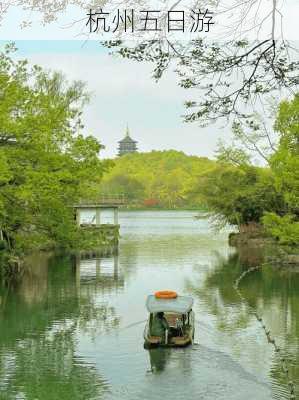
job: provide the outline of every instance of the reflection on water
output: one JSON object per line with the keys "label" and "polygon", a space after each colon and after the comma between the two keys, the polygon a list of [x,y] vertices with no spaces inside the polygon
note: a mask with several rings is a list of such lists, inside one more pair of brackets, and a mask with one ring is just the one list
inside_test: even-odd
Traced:
{"label": "reflection on water", "polygon": [[124,285],[124,279],[119,269],[118,260],[118,256],[105,257],[99,257],[97,258],[87,253],[75,257],[76,262],[75,266],[76,272],[76,278],[78,287],[81,287],[81,291],[83,286],[89,287],[93,285],[103,290],[108,292],[122,290]]}
{"label": "reflection on water", "polygon": [[[123,281],[117,272],[117,259],[88,260],[96,264],[95,275],[91,275],[92,267],[88,265],[89,275],[87,282],[85,273],[86,261],[71,257],[53,257],[49,259],[44,255],[34,255],[22,281],[15,287],[10,287],[6,284],[2,284],[0,294],[1,298],[0,317],[1,330],[0,337],[0,398],[7,399],[83,399],[100,399],[105,392],[109,392],[109,384],[99,373],[93,363],[76,354],[76,335],[78,330],[92,337],[99,334],[107,333],[118,327],[120,319],[115,310],[105,299],[97,301],[97,291],[109,292],[123,286]],[[101,274],[100,263],[106,266],[105,272]],[[113,272],[111,277],[107,268],[111,263]],[[80,273],[83,269],[82,278]]]}
{"label": "reflection on water", "polygon": [[[298,389],[299,370],[299,275],[292,271],[268,266],[247,275],[241,283],[240,288],[247,304],[241,301],[233,287],[234,281],[249,265],[227,246],[227,233],[216,234],[211,231],[207,220],[195,220],[191,212],[121,212],[121,239],[119,257],[96,257],[87,254],[81,257],[59,256],[48,258],[40,254],[34,255],[21,281],[17,285],[0,284],[0,399],[53,400],[60,399],[97,400],[101,399],[148,400],[162,398],[166,400],[193,399],[290,399],[290,392],[278,356],[267,342],[265,335],[248,305],[259,312],[281,348],[289,366],[288,378],[294,381]],[[182,349],[159,349],[144,350],[142,335],[146,317],[145,300],[149,293],[165,288],[192,295],[195,301],[194,309],[197,322],[195,336],[196,345]],[[250,264],[254,263],[256,254],[252,253]]]}
{"label": "reflection on water", "polygon": [[155,373],[155,372],[158,373],[164,371],[165,368],[168,360],[169,360],[171,349],[169,348],[153,348],[148,350],[150,361],[151,371]]}
{"label": "reflection on water", "polygon": [[[240,358],[246,358],[246,364],[259,371],[263,371],[266,362],[268,368],[263,372],[268,374],[275,391],[272,397],[279,398],[288,398],[290,393],[288,383],[294,381],[298,391],[299,371],[299,276],[291,269],[277,269],[270,265],[265,265],[261,268],[247,275],[241,282],[240,288],[242,295],[246,300],[245,304],[238,295],[236,291],[232,289],[230,282],[234,282],[249,266],[240,262],[239,254],[234,254],[226,258],[219,257],[219,262],[215,266],[206,276],[202,285],[194,284],[194,279],[188,279],[186,283],[191,293],[205,303],[205,307],[208,313],[215,315],[219,332],[228,334],[219,339],[221,344],[224,340],[228,342],[236,355]],[[271,337],[275,339],[281,350],[279,355],[275,353],[272,346],[267,345],[267,339],[254,314],[251,310],[256,310],[263,319],[262,323],[271,333]],[[287,375],[282,369],[281,358],[286,360],[288,367]]]}

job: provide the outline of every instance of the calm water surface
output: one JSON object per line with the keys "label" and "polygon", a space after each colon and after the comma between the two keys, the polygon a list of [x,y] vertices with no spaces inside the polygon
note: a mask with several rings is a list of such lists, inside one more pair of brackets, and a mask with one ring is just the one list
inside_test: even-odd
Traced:
{"label": "calm water surface", "polygon": [[[121,237],[119,257],[102,258],[54,257],[47,261],[43,255],[34,256],[30,267],[18,285],[0,285],[0,399],[53,400],[59,399],[74,400],[122,399],[127,400],[230,399],[243,400],[290,399],[289,381],[293,381],[298,392],[299,380],[299,273],[267,266],[246,276],[239,287],[246,302],[242,301],[233,287],[235,279],[255,261],[255,254],[251,254],[251,261],[241,259],[227,244],[227,233],[216,234],[210,228],[208,220],[195,220],[193,212],[121,212]],[[171,289],[194,297],[197,322],[195,344],[185,349],[159,349],[148,351],[143,349],[143,331],[146,317],[145,300],[147,295],[161,289]],[[260,323],[253,314],[254,309],[263,316],[263,321],[280,347],[282,356],[287,360],[288,372],[282,370],[281,359],[268,342]]]}

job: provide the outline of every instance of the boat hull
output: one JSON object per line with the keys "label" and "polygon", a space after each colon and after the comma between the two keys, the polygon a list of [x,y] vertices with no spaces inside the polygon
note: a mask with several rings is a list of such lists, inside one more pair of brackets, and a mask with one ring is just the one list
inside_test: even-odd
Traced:
{"label": "boat hull", "polygon": [[193,339],[188,338],[186,339],[174,342],[170,341],[169,343],[165,343],[161,341],[154,341],[150,339],[152,338],[146,338],[144,342],[144,348],[149,349],[147,348],[160,347],[186,347],[192,344],[193,343]]}
{"label": "boat hull", "polygon": [[145,327],[144,332],[144,347],[146,348],[157,347],[185,347],[193,343],[194,337],[194,319],[192,314],[192,324],[184,335],[185,336],[173,336],[169,337],[169,339],[166,344],[164,338],[162,338],[158,336],[151,336],[149,327],[150,321],[148,321]]}

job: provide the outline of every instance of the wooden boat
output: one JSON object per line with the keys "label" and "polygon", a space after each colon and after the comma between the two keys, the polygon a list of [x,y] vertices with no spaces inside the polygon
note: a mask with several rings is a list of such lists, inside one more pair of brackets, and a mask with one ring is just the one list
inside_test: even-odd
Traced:
{"label": "wooden boat", "polygon": [[[146,303],[146,307],[149,313],[149,317],[144,330],[144,346],[147,348],[153,346],[171,346],[182,347],[193,343],[194,335],[194,313],[192,309],[193,303],[192,297],[184,296],[178,296],[175,292],[163,291],[162,292],[158,292],[154,295],[148,295]],[[160,336],[154,336],[152,330],[152,324],[157,315],[163,313],[163,317],[167,321],[168,329],[165,329],[165,334]],[[163,293],[165,293],[165,297],[163,297]]]}

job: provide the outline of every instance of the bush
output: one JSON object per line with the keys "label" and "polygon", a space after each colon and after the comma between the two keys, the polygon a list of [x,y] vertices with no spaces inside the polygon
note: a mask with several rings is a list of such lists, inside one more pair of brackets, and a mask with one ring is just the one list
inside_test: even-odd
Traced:
{"label": "bush", "polygon": [[295,215],[286,215],[281,217],[274,213],[267,213],[263,218],[263,223],[267,231],[273,236],[278,239],[281,244],[291,245],[295,245],[299,243],[299,222],[295,220]]}

